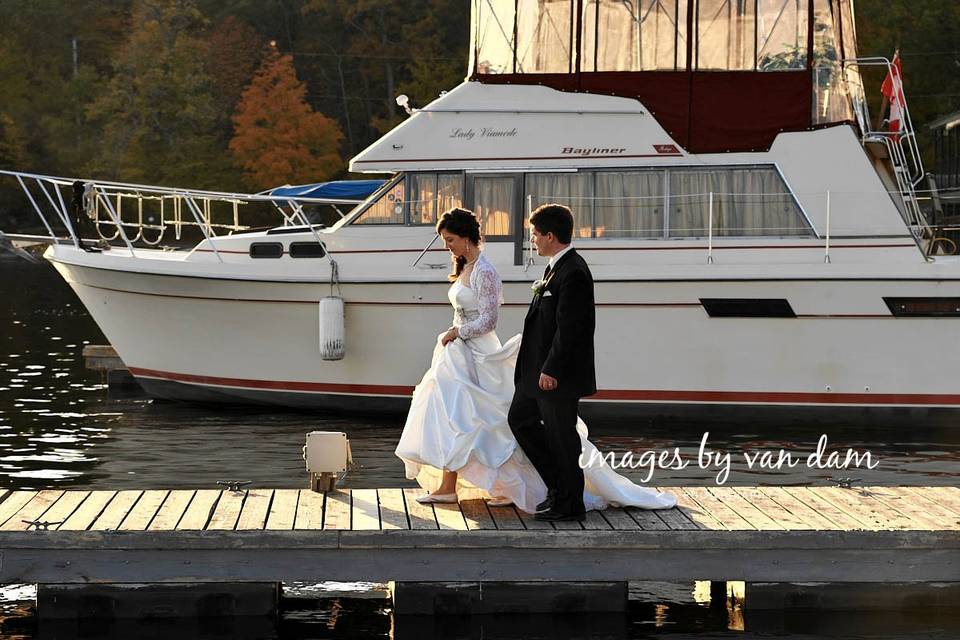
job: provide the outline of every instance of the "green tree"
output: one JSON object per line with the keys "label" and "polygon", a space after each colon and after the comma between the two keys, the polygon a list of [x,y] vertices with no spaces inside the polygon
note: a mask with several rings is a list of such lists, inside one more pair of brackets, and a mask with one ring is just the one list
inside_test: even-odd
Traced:
{"label": "green tree", "polygon": [[230,149],[239,164],[243,167],[245,180],[253,189],[263,189],[287,183],[316,182],[330,177],[343,170],[343,161],[339,152],[339,145],[343,136],[337,122],[313,110],[306,101],[306,87],[297,77],[292,57],[272,51],[265,60],[244,92],[233,119],[236,133],[230,144]]}
{"label": "green tree", "polygon": [[191,0],[139,0],[133,10],[133,30],[113,64],[114,74],[102,94],[87,110],[88,117],[101,133],[101,142],[90,159],[88,171],[95,175],[119,180],[216,187],[228,187],[232,168],[218,138],[218,109],[211,92],[212,82],[204,66],[207,47],[201,38],[206,21]]}

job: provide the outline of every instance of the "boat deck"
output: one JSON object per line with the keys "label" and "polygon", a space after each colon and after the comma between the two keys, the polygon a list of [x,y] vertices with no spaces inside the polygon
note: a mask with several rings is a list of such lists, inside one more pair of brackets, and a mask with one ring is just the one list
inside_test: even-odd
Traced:
{"label": "boat deck", "polygon": [[678,508],[658,511],[614,508],[589,513],[585,523],[544,523],[512,507],[489,507],[477,494],[464,496],[459,504],[421,505],[414,500],[420,489],[353,489],[321,494],[304,489],[83,491],[79,490],[5,491],[0,506],[0,580],[44,583],[313,580],[659,580],[879,581],[918,582],[960,580],[960,487],[662,487],[678,496]]}

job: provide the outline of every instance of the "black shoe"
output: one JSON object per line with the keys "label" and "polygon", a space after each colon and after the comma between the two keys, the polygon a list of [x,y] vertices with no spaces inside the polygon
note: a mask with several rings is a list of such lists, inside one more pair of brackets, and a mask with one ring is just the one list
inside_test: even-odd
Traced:
{"label": "black shoe", "polygon": [[537,520],[550,522],[569,521],[583,522],[585,519],[585,513],[571,514],[567,514],[554,511],[552,509],[544,512],[535,514],[534,519]]}
{"label": "black shoe", "polygon": [[537,505],[534,512],[535,514],[542,513],[548,511],[552,508],[553,504],[553,500],[550,496],[546,499]]}

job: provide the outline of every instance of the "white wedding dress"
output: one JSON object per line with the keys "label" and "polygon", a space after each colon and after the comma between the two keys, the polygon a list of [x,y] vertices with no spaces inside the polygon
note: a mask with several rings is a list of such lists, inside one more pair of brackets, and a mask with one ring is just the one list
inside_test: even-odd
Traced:
{"label": "white wedding dress", "polygon": [[[438,336],[430,367],[414,390],[412,404],[395,453],[404,461],[406,476],[431,493],[440,486],[442,470],[458,471],[458,484],[480,488],[486,495],[509,497],[518,508],[531,513],[546,496],[546,488],[540,476],[518,445],[507,422],[507,414],[514,392],[514,372],[521,336],[517,334],[502,345],[495,331],[502,294],[501,281],[493,265],[481,254],[471,274],[469,288],[457,280],[451,287],[448,296],[454,308],[454,324],[462,337],[443,347]],[[588,438],[587,426],[579,418],[577,426],[583,448],[581,459],[586,463],[584,501],[587,510],[618,506],[633,506],[649,509],[671,509],[676,503],[675,496],[636,485],[607,465]]]}

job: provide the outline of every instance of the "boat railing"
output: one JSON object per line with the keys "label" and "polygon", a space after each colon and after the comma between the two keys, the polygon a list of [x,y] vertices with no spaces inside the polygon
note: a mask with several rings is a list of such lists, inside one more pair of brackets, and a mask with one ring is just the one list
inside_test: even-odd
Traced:
{"label": "boat railing", "polygon": [[344,200],[282,196],[188,189],[106,181],[85,180],[6,170],[0,170],[0,174],[15,178],[53,243],[69,243],[79,248],[90,247],[80,235],[88,220],[101,240],[108,243],[119,239],[135,255],[135,242],[154,248],[162,242],[167,231],[172,229],[175,239],[180,241],[184,228],[197,228],[219,261],[224,261],[217,248],[216,238],[221,234],[247,230],[251,227],[240,222],[240,208],[257,202],[281,216],[283,226],[302,226],[311,231],[317,242],[327,249],[315,225],[311,223],[304,209],[304,205],[323,204],[346,204]]}
{"label": "boat railing", "polygon": [[893,172],[908,224],[916,238],[929,240],[927,253],[932,247],[935,234],[921,208],[917,194],[917,188],[925,178],[922,158],[905,91],[900,86],[901,117],[899,131],[885,130],[879,121],[875,126],[870,117],[866,92],[860,71],[861,67],[879,67],[890,76],[898,73],[890,60],[884,57],[864,57],[843,60],[844,69],[851,69],[856,73],[845,73],[844,77],[864,145],[879,144],[886,150]]}

